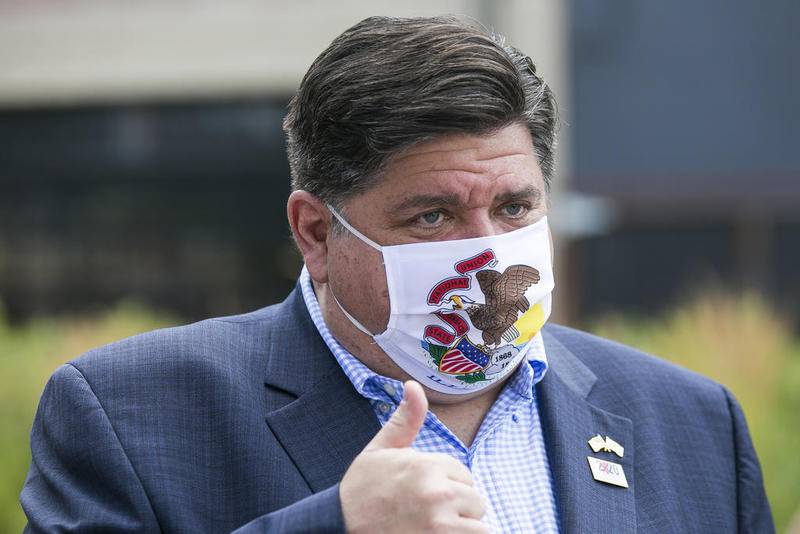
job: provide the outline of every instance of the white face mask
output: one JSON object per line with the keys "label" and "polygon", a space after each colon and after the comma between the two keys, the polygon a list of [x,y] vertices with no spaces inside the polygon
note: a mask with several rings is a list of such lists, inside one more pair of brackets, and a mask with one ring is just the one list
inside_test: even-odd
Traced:
{"label": "white face mask", "polygon": [[329,205],[329,210],[351,233],[383,254],[390,304],[390,316],[385,332],[373,334],[343,308],[334,295],[334,299],[355,327],[371,337],[397,365],[423,385],[440,392],[452,394],[470,393],[485,388],[508,375],[526,355],[531,346],[530,340],[538,334],[551,312],[551,293],[554,287],[550,243],[546,216],[532,225],[503,234],[476,238],[385,246],[379,245],[354,228]]}

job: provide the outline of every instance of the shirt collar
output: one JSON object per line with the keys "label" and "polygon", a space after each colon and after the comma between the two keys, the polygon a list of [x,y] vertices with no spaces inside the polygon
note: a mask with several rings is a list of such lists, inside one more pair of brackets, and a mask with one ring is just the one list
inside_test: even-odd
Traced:
{"label": "shirt collar", "polygon": [[[326,344],[356,390],[363,397],[374,400],[399,402],[403,395],[403,382],[375,373],[343,347],[338,342],[327,327],[314,291],[310,275],[304,265],[299,280],[304,300],[314,324]],[[531,339],[527,360],[529,365],[521,365],[511,376],[504,387],[510,389],[524,399],[532,399],[533,386],[543,379],[548,367],[541,332]]]}

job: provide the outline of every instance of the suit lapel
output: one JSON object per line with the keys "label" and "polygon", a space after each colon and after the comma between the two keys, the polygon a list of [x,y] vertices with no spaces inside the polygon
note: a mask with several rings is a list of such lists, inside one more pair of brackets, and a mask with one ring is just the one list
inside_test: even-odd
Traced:
{"label": "suit lapel", "polygon": [[318,492],[338,483],[354,458],[377,432],[380,426],[369,403],[358,394],[341,370],[340,376],[334,375],[318,384],[315,388],[281,409],[268,414],[267,422],[276,437],[292,459],[313,491]]}
{"label": "suit lapel", "polygon": [[321,338],[309,315],[298,286],[282,305],[285,309],[274,325],[269,343],[269,359],[265,384],[268,396],[276,391],[293,395],[296,399],[267,414],[266,422],[313,491],[318,492],[338,483],[354,458],[381,427],[369,402],[358,394]]}
{"label": "suit lapel", "polygon": [[[587,400],[597,380],[594,374],[554,337],[545,329],[545,346],[550,368],[546,376],[537,386],[537,395],[548,457],[553,480],[562,532],[624,533],[636,531],[633,424],[631,420],[609,412],[593,405]],[[622,465],[629,487],[623,488],[593,480],[587,456],[608,460]],[[624,457],[619,459],[615,454],[602,452],[593,453],[587,442],[595,434],[610,437],[624,446]]]}

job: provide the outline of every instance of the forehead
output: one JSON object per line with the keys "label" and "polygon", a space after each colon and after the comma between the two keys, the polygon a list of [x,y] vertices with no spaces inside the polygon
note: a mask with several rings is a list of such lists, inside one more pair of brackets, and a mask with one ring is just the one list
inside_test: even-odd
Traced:
{"label": "forehead", "polygon": [[416,145],[397,154],[386,165],[382,178],[367,194],[388,203],[401,203],[412,197],[422,195],[445,195],[458,197],[463,204],[475,207],[492,201],[495,197],[517,191],[534,189],[544,193],[544,180],[537,160],[529,131],[524,125],[514,124],[490,134],[481,136],[465,134],[448,135]]}

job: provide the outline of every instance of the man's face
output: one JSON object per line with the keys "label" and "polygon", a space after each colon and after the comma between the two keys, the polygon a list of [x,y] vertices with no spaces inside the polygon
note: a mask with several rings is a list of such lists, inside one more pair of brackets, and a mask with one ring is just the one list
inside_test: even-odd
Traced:
{"label": "man's face", "polygon": [[[392,159],[386,168],[383,178],[369,190],[348,200],[345,204],[344,214],[350,224],[377,243],[387,245],[464,239],[505,233],[534,223],[547,214],[544,180],[534,150],[530,133],[524,125],[514,124],[488,136],[451,135],[416,145]],[[341,304],[374,334],[384,331],[389,317],[388,289],[381,254],[348,232],[327,237],[329,284]]]}

